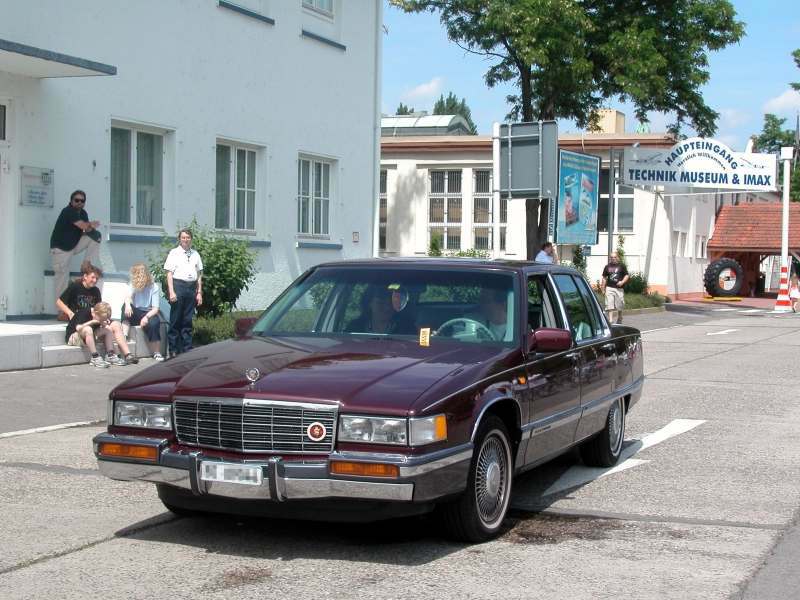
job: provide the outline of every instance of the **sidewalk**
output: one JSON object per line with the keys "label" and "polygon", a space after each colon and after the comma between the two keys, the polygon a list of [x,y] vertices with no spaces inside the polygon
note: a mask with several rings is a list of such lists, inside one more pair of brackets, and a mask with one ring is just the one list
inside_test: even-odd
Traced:
{"label": "sidewalk", "polygon": [[676,300],[669,304],[678,307],[680,306],[693,307],[706,310],[710,307],[723,307],[747,309],[773,310],[777,299],[774,297],[742,297],[740,301],[733,301],[717,300],[713,301],[704,299]]}

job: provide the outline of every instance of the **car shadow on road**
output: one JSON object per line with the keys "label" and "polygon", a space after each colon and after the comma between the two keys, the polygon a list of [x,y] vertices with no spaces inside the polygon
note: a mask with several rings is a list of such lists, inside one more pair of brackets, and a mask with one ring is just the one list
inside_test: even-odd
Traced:
{"label": "car shadow on road", "polygon": [[[201,548],[207,553],[230,555],[269,560],[315,559],[328,560],[344,559],[350,561],[405,566],[426,564],[467,548],[478,553],[481,547],[449,541],[437,513],[368,523],[337,523],[210,514],[188,517],[178,517],[166,512],[161,515],[129,526],[115,533],[118,537]],[[571,451],[516,478],[510,511],[499,540],[515,543],[550,544],[572,539],[599,539],[618,526],[612,520],[556,514],[547,511],[556,502],[592,481],[588,481],[551,493],[545,493],[573,467],[581,464],[577,451]],[[623,457],[634,455],[641,443],[637,440],[627,440],[623,449]],[[596,469],[598,476],[606,470]]]}

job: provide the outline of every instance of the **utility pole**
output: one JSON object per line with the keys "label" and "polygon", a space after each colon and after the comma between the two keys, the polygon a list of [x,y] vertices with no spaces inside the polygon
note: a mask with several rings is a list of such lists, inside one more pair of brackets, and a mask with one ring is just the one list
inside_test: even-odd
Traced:
{"label": "utility pole", "polygon": [[615,150],[612,146],[609,151],[609,178],[608,221],[608,262],[610,262],[611,255],[614,251],[614,237],[613,233],[615,222],[615,197],[616,179],[615,156]]}

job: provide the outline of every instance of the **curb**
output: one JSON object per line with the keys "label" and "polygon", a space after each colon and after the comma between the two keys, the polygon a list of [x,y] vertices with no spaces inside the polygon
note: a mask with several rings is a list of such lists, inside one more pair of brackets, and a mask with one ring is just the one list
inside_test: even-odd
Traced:
{"label": "curb", "polygon": [[622,311],[623,315],[629,316],[636,315],[652,313],[661,312],[665,312],[667,309],[663,305],[659,307],[652,307],[635,309],[625,310]]}

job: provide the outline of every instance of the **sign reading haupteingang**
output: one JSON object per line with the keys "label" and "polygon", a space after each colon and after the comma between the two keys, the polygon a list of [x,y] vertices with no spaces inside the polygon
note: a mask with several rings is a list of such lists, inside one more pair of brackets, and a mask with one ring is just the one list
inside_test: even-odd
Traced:
{"label": "sign reading haupteingang", "polygon": [[623,181],[628,185],[662,186],[666,188],[685,187],[763,191],[775,191],[777,187],[777,162],[775,154],[740,153],[732,151],[727,145],[714,139],[691,138],[677,142],[671,149],[638,148],[625,148]]}

